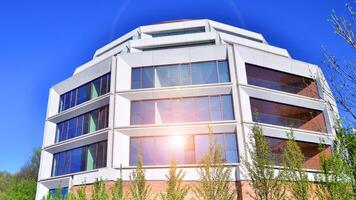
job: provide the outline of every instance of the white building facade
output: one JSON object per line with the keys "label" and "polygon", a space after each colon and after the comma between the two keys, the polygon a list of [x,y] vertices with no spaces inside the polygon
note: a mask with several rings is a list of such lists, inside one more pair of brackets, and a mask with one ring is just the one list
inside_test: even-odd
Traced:
{"label": "white building facade", "polygon": [[278,158],[281,152],[279,145],[284,143],[288,132],[293,126],[295,138],[305,154],[305,166],[312,172],[318,168],[318,143],[323,142],[330,145],[334,138],[333,125],[334,118],[327,102],[333,101],[322,86],[323,74],[318,66],[293,59],[285,49],[269,45],[261,34],[256,33],[209,20],[183,20],[139,27],[96,51],[92,60],[77,68],[72,76],[50,88],[36,199],[40,198],[59,187],[64,194],[73,187],[83,184],[92,184],[97,178],[113,182],[119,177],[121,168],[123,181],[129,181],[129,176],[137,161],[137,154],[141,149],[147,181],[164,181],[169,168],[170,160],[175,159],[185,173],[184,180],[193,182],[198,180],[197,166],[209,145],[208,134],[210,129],[223,147],[223,159],[234,168],[231,179],[238,182],[248,181],[248,176],[241,167],[240,162],[241,158],[248,158],[247,147],[253,125],[258,121],[273,151],[274,158]]}

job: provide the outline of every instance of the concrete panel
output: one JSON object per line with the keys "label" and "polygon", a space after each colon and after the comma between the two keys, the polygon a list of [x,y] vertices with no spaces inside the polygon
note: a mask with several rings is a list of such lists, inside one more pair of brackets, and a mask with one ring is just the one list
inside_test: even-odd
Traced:
{"label": "concrete panel", "polygon": [[130,100],[126,98],[119,95],[116,95],[115,100],[115,108],[114,125],[115,127],[120,126],[128,126],[130,123]]}
{"label": "concrete panel", "polygon": [[104,61],[90,66],[84,70],[78,72],[71,77],[53,86],[53,89],[60,95],[91,81],[101,76],[110,72],[111,70],[111,59],[108,59]]}

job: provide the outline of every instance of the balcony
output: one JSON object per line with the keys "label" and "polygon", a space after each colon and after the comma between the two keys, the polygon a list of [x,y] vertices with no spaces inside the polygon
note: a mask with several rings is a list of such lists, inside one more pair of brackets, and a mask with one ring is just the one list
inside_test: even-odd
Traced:
{"label": "balcony", "polygon": [[289,105],[258,99],[254,98],[250,98],[251,108],[254,122],[257,122],[269,124],[294,128],[303,129],[311,131],[322,132],[327,132],[324,116],[322,111]]}
{"label": "balcony", "polygon": [[246,64],[246,69],[248,84],[266,88],[281,91],[299,95],[319,99],[318,91],[317,86],[314,80],[312,79],[290,74],[286,73],[249,64]]}
{"label": "balcony", "polygon": [[[322,154],[327,155],[325,156],[331,155],[331,148],[329,145],[325,150],[321,151],[320,152],[319,145],[320,144],[297,141],[297,144],[300,148],[304,156],[304,168],[307,169],[317,170],[320,169],[320,157]],[[269,137],[265,137],[271,150],[270,159],[274,161],[275,165],[279,166],[283,166],[283,150],[286,144],[287,140],[283,139]]]}

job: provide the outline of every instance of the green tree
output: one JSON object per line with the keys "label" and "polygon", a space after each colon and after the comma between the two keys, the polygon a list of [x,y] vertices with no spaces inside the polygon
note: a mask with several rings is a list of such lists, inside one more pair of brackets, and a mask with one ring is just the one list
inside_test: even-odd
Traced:
{"label": "green tree", "polygon": [[86,190],[86,186],[84,183],[83,185],[79,186],[78,190],[76,192],[75,196],[75,200],[87,200]]}
{"label": "green tree", "polygon": [[0,172],[0,197],[1,195],[1,194],[5,192],[9,186],[10,185],[12,184],[13,178],[10,173],[6,172]]}
{"label": "green tree", "polygon": [[36,180],[30,179],[23,179],[16,181],[10,185],[8,190],[0,196],[0,200],[32,200],[35,198],[36,192],[36,188],[37,184]]}
{"label": "green tree", "polygon": [[306,200],[310,199],[309,193],[310,187],[310,182],[308,178],[308,175],[304,168],[304,156],[300,148],[294,138],[293,130],[288,133],[288,140],[284,148],[283,153],[282,159],[286,178],[288,187],[294,199],[299,200]]}
{"label": "green tree", "polygon": [[33,151],[32,155],[28,161],[22,166],[20,170],[15,176],[18,179],[33,179],[37,180],[38,176],[39,169],[40,163],[41,153],[41,149],[39,148],[34,148]]}
{"label": "green tree", "polygon": [[130,189],[130,195],[132,200],[149,200],[153,198],[153,194],[150,186],[146,184],[145,173],[143,169],[142,170],[143,164],[141,150],[139,150],[139,153],[137,159],[137,165],[135,170],[133,170],[130,176],[130,182],[131,180]]}
{"label": "green tree", "polygon": [[166,177],[167,178],[166,183],[166,192],[164,193],[160,193],[160,196],[162,200],[183,200],[187,194],[189,190],[189,186],[182,186],[182,181],[184,177],[184,172],[180,169],[177,173],[177,162],[173,160],[170,164],[170,168],[169,173]]}
{"label": "green tree", "polygon": [[17,174],[11,175],[8,173],[0,173],[0,188],[0,200],[16,199],[23,200],[31,199],[35,199],[38,173],[39,164],[40,156],[40,149],[35,149],[32,155],[25,165],[21,169]]}
{"label": "green tree", "polygon": [[122,200],[124,199],[123,186],[122,172],[122,168],[120,165],[120,176],[116,181],[114,186],[112,190],[112,196],[113,200]]}
{"label": "green tree", "polygon": [[225,163],[222,158],[222,149],[221,145],[217,142],[217,138],[213,136],[212,131],[210,126],[209,129],[209,151],[203,156],[203,160],[198,172],[199,174],[199,184],[194,188],[194,192],[197,199],[214,200],[230,200],[235,199],[237,195],[236,190],[230,187],[231,176],[232,168]]}
{"label": "green tree", "polygon": [[[353,180],[352,171],[347,163],[347,158],[345,158],[345,150],[339,140],[335,140],[333,144],[333,151],[331,155],[323,154],[320,156],[320,160],[321,172],[315,175],[315,179],[317,183],[317,194],[319,199],[338,200],[345,200],[356,199],[352,189],[352,184]],[[326,147],[327,146],[322,146],[320,151],[324,152]]]}
{"label": "green tree", "polygon": [[109,200],[109,196],[107,191],[105,182],[102,179],[98,180],[98,179],[94,182],[93,187],[93,191],[92,195],[91,200]]}
{"label": "green tree", "polygon": [[253,199],[258,200],[278,200],[285,199],[285,193],[284,180],[283,173],[274,169],[275,163],[274,159],[271,159],[271,150],[266,140],[263,135],[262,128],[257,124],[255,124],[252,130],[252,136],[249,141],[248,152],[251,158],[251,161],[245,158],[241,158],[242,166],[247,170],[250,180],[251,178],[250,185],[254,191],[254,194],[249,194]]}

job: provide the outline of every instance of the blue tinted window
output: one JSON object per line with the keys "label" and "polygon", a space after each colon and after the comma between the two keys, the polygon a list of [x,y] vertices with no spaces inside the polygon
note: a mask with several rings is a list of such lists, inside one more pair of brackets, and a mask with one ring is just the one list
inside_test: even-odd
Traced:
{"label": "blue tinted window", "polygon": [[79,136],[83,134],[82,131],[83,133],[83,115],[79,116],[78,115],[77,122],[77,130],[76,133],[77,131],[77,136]]}
{"label": "blue tinted window", "polygon": [[78,90],[75,90],[71,91],[71,94],[70,107],[72,107],[76,105],[76,91]]}
{"label": "blue tinted window", "polygon": [[195,101],[196,121],[209,121],[209,110],[208,97],[198,97],[194,99]]}
{"label": "blue tinted window", "polygon": [[157,87],[164,87],[169,86],[169,66],[166,66],[162,67],[158,67],[156,68],[155,85]]}
{"label": "blue tinted window", "polygon": [[64,200],[65,199],[67,194],[68,194],[68,187],[63,187],[65,188],[62,188],[61,192],[62,196],[62,200]]}
{"label": "blue tinted window", "polygon": [[59,112],[60,112],[75,106],[89,100],[97,97],[101,95],[105,94],[109,92],[110,82],[110,74],[107,74],[90,82],[72,90],[60,96]]}
{"label": "blue tinted window", "polygon": [[69,166],[70,168],[71,155],[71,151],[67,151],[66,153],[65,151],[65,158],[64,169],[63,173],[66,174],[70,173],[70,169]]}
{"label": "blue tinted window", "polygon": [[184,110],[184,118],[186,122],[192,122],[197,121],[196,109],[195,98],[184,98],[182,102]]}
{"label": "blue tinted window", "polygon": [[154,158],[158,155],[155,155],[154,149],[151,147],[154,147],[154,137],[146,137],[145,139],[141,141],[142,155],[143,163],[146,165],[154,165]]}
{"label": "blue tinted window", "polygon": [[76,119],[78,118],[73,118],[69,120],[69,126],[68,135],[68,139],[72,138],[76,136]]}
{"label": "blue tinted window", "polygon": [[192,63],[192,83],[195,84],[200,84],[217,83],[218,81],[217,70],[216,66],[216,62],[204,62],[200,63]]}
{"label": "blue tinted window", "polygon": [[152,88],[153,86],[153,67],[146,67],[142,68],[142,88]]}
{"label": "blue tinted window", "polygon": [[178,86],[196,84],[205,84],[222,82],[226,82],[230,81],[229,72],[227,61],[210,61],[206,62],[203,62],[187,64],[181,64],[161,66],[148,67],[132,68],[131,87],[133,89],[143,88],[158,87],[163,87]]}
{"label": "blue tinted window", "polygon": [[70,92],[69,92],[65,94],[65,98],[64,109],[66,109],[70,108],[70,100],[71,96]]}
{"label": "blue tinted window", "polygon": [[109,92],[110,78],[110,76],[108,75],[104,76],[101,78],[102,83],[101,84],[100,95],[101,95],[105,94]]}
{"label": "blue tinted window", "polygon": [[62,175],[64,174],[65,160],[65,153],[63,152],[61,153],[59,153],[57,163],[58,167],[57,168],[57,174],[55,175]]}
{"label": "blue tinted window", "polygon": [[190,65],[188,64],[183,64],[185,65],[181,65],[180,69],[181,71],[181,85],[189,85],[191,84],[191,80]]}
{"label": "blue tinted window", "polygon": [[60,100],[59,111],[60,111],[64,110],[65,96],[66,95],[62,95],[60,96]]}
{"label": "blue tinted window", "polygon": [[231,95],[223,95],[221,96],[213,96],[197,97],[185,98],[163,99],[153,100],[135,101],[131,102],[131,125],[144,124],[176,123],[189,122],[211,121],[228,120],[232,120],[234,119],[232,102]]}
{"label": "blue tinted window", "polygon": [[219,76],[219,81],[220,83],[225,82],[230,82],[230,77],[228,65],[227,61],[226,60],[224,61],[220,61],[218,62]]}
{"label": "blue tinted window", "polygon": [[226,120],[233,120],[234,118],[233,109],[232,100],[230,95],[223,95],[225,96],[221,96],[221,102],[223,115],[223,119]]}
{"label": "blue tinted window", "polygon": [[58,142],[79,136],[83,134],[85,134],[91,131],[94,131],[102,129],[107,127],[108,125],[107,121],[108,115],[108,106],[107,106],[100,108],[81,115],[76,117],[57,124],[57,131],[56,142]]}
{"label": "blue tinted window", "polygon": [[141,122],[141,124],[151,124],[155,123],[155,102],[153,101],[145,101],[140,104]]}
{"label": "blue tinted window", "polygon": [[237,163],[238,161],[237,151],[236,136],[235,134],[225,134],[225,144],[226,158],[227,162],[232,163]]}
{"label": "blue tinted window", "polygon": [[209,151],[209,136],[207,135],[197,135],[193,138],[195,138],[195,155],[196,161],[197,163],[201,163],[203,158],[204,154]]}
{"label": "blue tinted window", "polygon": [[[106,155],[107,157],[106,150],[106,141],[101,142],[78,148],[69,150],[64,152],[61,152],[54,154],[53,161],[52,172],[52,176],[56,176],[92,169],[100,168],[106,166]],[[88,152],[92,153],[89,155]],[[90,156],[90,159],[86,159],[89,157]],[[90,151],[86,150],[90,149]]]}
{"label": "blue tinted window", "polygon": [[77,148],[72,150],[72,157],[71,168],[70,172],[73,173],[81,171],[82,167],[81,165],[82,163],[81,164],[82,156],[82,148]]}
{"label": "blue tinted window", "polygon": [[[170,148],[171,142],[169,137],[155,137],[155,146],[153,147],[156,155],[160,155],[155,157],[155,163],[163,164],[166,165],[170,164],[170,162],[173,158],[171,157],[176,157],[173,159],[178,160],[178,156],[174,155]],[[181,153],[184,153],[182,150]],[[164,149],[164,151],[161,150]]]}
{"label": "blue tinted window", "polygon": [[237,163],[237,159],[236,134],[214,134],[210,141],[209,135],[205,134],[203,135],[191,135],[169,136],[138,137],[130,138],[130,165],[137,165],[137,155],[141,147],[144,166],[145,165],[169,165],[171,160],[176,160],[180,164],[188,164],[201,163],[205,154],[209,152],[209,146],[210,142],[216,142],[222,147],[222,157],[224,162]]}
{"label": "blue tinted window", "polygon": [[59,154],[55,154],[53,157],[52,173],[52,176],[56,176],[58,173],[58,166],[59,158]]}
{"label": "blue tinted window", "polygon": [[57,126],[56,131],[56,135],[55,142],[59,142],[60,140],[62,130],[63,126],[63,123],[59,123]]}
{"label": "blue tinted window", "polygon": [[64,121],[66,122],[63,122],[63,126],[62,131],[60,135],[60,141],[66,140],[67,139],[68,125],[68,121]]}
{"label": "blue tinted window", "polygon": [[78,92],[77,96],[78,94],[77,100],[77,104],[80,104],[88,100],[89,100],[90,96],[90,88],[88,84],[83,86],[82,86],[78,88]]}
{"label": "blue tinted window", "polygon": [[58,190],[59,194],[60,195],[61,195],[62,200],[66,200],[65,199],[68,193],[68,187],[64,187],[64,188],[51,189],[50,188],[49,193],[52,198],[56,198],[56,194]]}
{"label": "blue tinted window", "polygon": [[216,121],[221,120],[221,111],[220,100],[220,96],[214,96],[210,97],[210,103],[209,101],[210,111],[210,120],[212,121]]}
{"label": "blue tinted window", "polygon": [[158,118],[160,121],[156,123],[170,123],[172,121],[171,118],[171,107],[170,100],[161,100],[157,101],[157,114]]}
{"label": "blue tinted window", "polygon": [[131,124],[133,125],[140,124],[141,122],[141,117],[140,104],[143,102],[131,102]]}
{"label": "blue tinted window", "polygon": [[141,68],[132,68],[132,73],[131,88],[134,89],[141,88]]}
{"label": "blue tinted window", "polygon": [[97,149],[98,147],[97,151],[96,166],[96,168],[100,168],[106,166],[106,160],[106,156],[104,155],[106,151],[105,149],[106,145],[103,144],[105,143],[99,143]]}
{"label": "blue tinted window", "polygon": [[140,144],[140,138],[131,138],[130,141],[130,165],[136,165],[137,161],[137,156],[139,152]]}

